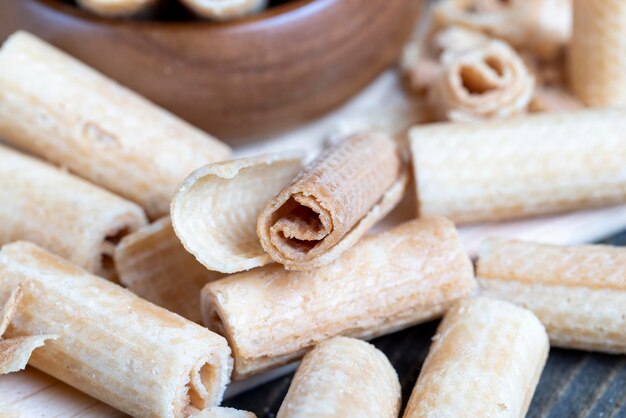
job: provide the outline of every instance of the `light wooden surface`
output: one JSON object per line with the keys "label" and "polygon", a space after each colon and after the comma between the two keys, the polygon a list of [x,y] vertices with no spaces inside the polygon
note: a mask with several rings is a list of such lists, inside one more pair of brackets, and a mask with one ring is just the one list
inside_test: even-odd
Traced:
{"label": "light wooden surface", "polygon": [[[334,113],[288,134],[255,146],[247,146],[236,151],[238,156],[251,155],[281,149],[305,148],[315,153],[327,140],[354,129],[373,128],[395,133],[419,121],[419,104],[402,92],[396,72],[391,70],[382,75],[355,99]],[[460,234],[469,253],[475,255],[482,239],[488,236],[503,236],[559,244],[574,244],[594,241],[626,229],[626,205],[585,211],[554,216],[496,224],[460,227]],[[32,368],[22,372],[0,376],[0,417],[116,417],[124,415],[86,395]],[[381,229],[415,216],[415,198],[410,193],[406,200],[376,228]],[[252,381],[236,383],[228,392],[232,395],[291,371],[293,366],[260,377]]]}

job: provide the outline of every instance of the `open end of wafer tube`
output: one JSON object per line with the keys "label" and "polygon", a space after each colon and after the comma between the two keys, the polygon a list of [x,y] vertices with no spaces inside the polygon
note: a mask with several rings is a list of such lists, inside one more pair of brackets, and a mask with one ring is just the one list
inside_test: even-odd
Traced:
{"label": "open end of wafer tube", "polygon": [[113,230],[105,236],[101,245],[100,259],[97,274],[100,276],[112,281],[117,282],[118,278],[115,266],[114,259],[115,248],[124,237],[134,231],[130,225],[124,225]]}
{"label": "open end of wafer tube", "polygon": [[203,409],[208,406],[206,400],[214,390],[211,386],[211,382],[219,381],[219,377],[217,375],[217,370],[210,364],[206,362],[197,369],[193,370],[190,375],[190,381],[186,388],[190,407],[199,409]]}
{"label": "open end of wafer tube", "polygon": [[[487,74],[475,66],[467,65],[462,66],[459,71],[459,75],[463,88],[470,94],[484,94],[499,87],[499,85],[495,82],[504,75],[504,69],[503,64],[496,56],[489,56],[484,59],[484,62],[489,69],[494,72],[491,74]],[[498,77],[493,77],[495,75]]]}

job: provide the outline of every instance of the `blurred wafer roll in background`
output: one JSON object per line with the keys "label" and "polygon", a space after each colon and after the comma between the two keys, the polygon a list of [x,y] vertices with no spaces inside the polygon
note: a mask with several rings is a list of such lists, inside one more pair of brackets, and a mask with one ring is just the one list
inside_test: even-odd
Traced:
{"label": "blurred wafer roll in background", "polygon": [[190,416],[189,418],[256,418],[255,414],[251,412],[239,410],[233,408],[221,407],[210,407]]}
{"label": "blurred wafer roll in background", "polygon": [[222,274],[208,270],[195,259],[193,255],[187,252],[174,232],[169,217],[165,217],[125,237],[116,247],[114,258],[116,270],[121,284],[139,296],[195,322],[201,322],[200,303],[200,293],[203,286],[208,282],[222,278]]}
{"label": "blurred wafer roll in background", "polygon": [[149,8],[159,0],[77,0],[77,3],[83,8],[98,15],[108,17],[124,17],[137,14]]}
{"label": "blurred wafer roll in background", "polygon": [[284,364],[301,356],[315,344],[337,335],[369,339],[438,317],[457,299],[470,295],[475,289],[472,264],[463,249],[453,224],[447,220],[436,217],[409,221],[388,231],[366,237],[332,263],[316,270],[298,271],[287,271],[277,264],[235,275],[207,284],[202,292],[202,311],[205,324],[228,339],[234,352],[235,362],[234,378],[239,379]]}
{"label": "blurred wafer roll in background", "polygon": [[336,337],[319,344],[305,355],[292,380],[286,396],[277,414],[277,418],[338,418],[351,417],[374,418],[394,418],[398,416],[401,401],[400,384],[396,372],[385,355],[371,344],[357,339],[342,337]]}
{"label": "blurred wafer roll in background", "polygon": [[25,32],[17,32],[9,37],[0,50],[0,136],[7,142],[68,169],[74,173],[140,204],[152,220],[168,213],[171,198],[179,183],[193,170],[208,163],[225,159],[229,156],[230,148],[217,140],[32,35]]}
{"label": "blurred wafer roll in background", "polygon": [[448,311],[438,329],[406,408],[403,418],[434,417],[524,417],[527,411],[547,358],[549,345],[545,329],[532,312],[503,301],[481,297],[461,301]]}
{"label": "blurred wafer roll in background", "polygon": [[626,105],[626,2],[619,0],[574,0],[574,20],[572,41],[569,47],[568,72],[570,85],[574,93],[586,104],[592,106],[605,106]]}
{"label": "blurred wafer roll in background", "polygon": [[391,211],[402,198],[407,183],[406,168],[398,147],[392,138],[382,133],[363,133],[353,135],[328,148],[314,161],[302,170],[293,181],[269,201],[258,217],[257,234],[264,249],[273,260],[292,270],[303,270],[315,268],[328,264],[357,242],[373,225]]}
{"label": "blurred wafer roll in background", "polygon": [[0,245],[17,240],[28,240],[46,248],[52,252],[68,259],[95,274],[112,280],[116,279],[113,257],[116,245],[125,236],[146,223],[146,218],[142,209],[137,205],[46,163],[0,145]]}
{"label": "blurred wafer roll in background", "polygon": [[482,294],[506,300],[533,311],[545,326],[554,346],[612,353],[626,353],[626,249],[601,245],[589,245],[573,247],[563,247],[500,239],[491,239],[482,244],[477,265],[477,274]]}
{"label": "blurred wafer roll in background", "polygon": [[220,402],[230,375],[232,364],[229,346],[224,338],[194,323],[144,300],[113,283],[89,274],[77,266],[27,242],[17,242],[3,246],[0,252],[0,299],[5,297],[15,286],[21,286],[24,296],[7,332],[9,337],[37,333],[56,334],[59,338],[49,341],[34,352],[28,364],[130,415],[181,418],[194,409],[202,409]]}
{"label": "blurred wafer roll in background", "polygon": [[262,11],[267,6],[267,0],[181,0],[182,3],[192,11],[199,16],[215,20],[229,20],[234,19]]}
{"label": "blurred wafer roll in background", "polygon": [[410,132],[420,214],[426,216],[435,214],[445,216],[458,223],[498,220],[560,212],[626,202],[626,111],[622,109],[594,109],[565,113],[539,114],[473,124],[445,123],[417,126]]}

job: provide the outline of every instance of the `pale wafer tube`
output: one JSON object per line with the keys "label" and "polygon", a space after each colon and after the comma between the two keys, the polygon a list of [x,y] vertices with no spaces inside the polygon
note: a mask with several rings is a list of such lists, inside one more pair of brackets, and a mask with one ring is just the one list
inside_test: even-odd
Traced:
{"label": "pale wafer tube", "polygon": [[428,99],[435,118],[441,120],[468,121],[496,118],[504,118],[519,114],[525,113],[534,91],[535,83],[534,79],[521,58],[510,46],[500,40],[485,40],[487,41],[461,51],[444,52],[441,57],[442,69],[430,88]]}
{"label": "pale wafer tube", "polygon": [[415,171],[420,215],[443,215],[458,223],[498,220],[610,205],[626,201],[626,173],[623,168],[626,161],[626,111],[622,109],[595,109],[566,113],[535,114],[523,117],[472,124],[445,123],[414,127],[410,132]]}
{"label": "pale wafer tube", "polygon": [[605,106],[626,105],[626,2],[619,0],[574,0],[574,21],[572,41],[569,47],[568,72],[570,85],[574,93],[586,104],[592,106]]}
{"label": "pale wafer tube", "polygon": [[491,239],[482,244],[477,265],[477,276],[484,295],[506,300],[533,311],[545,326],[554,346],[612,353],[626,353],[626,257],[626,249],[601,245],[589,245],[573,247],[564,247],[500,239]]}
{"label": "pale wafer tube", "polygon": [[327,149],[267,204],[258,217],[257,234],[264,249],[273,260],[282,264],[288,269],[303,270],[315,268],[328,264],[357,242],[369,228],[393,209],[403,196],[407,180],[400,152],[394,140],[389,136],[379,133],[364,133],[353,135]]}
{"label": "pale wafer tube", "polygon": [[185,416],[192,410],[214,405],[220,401],[230,376],[232,361],[226,340],[211,331],[142,299],[113,283],[89,274],[80,268],[30,243],[18,242],[3,246],[0,255],[0,298],[16,286],[21,285],[24,296],[8,331],[9,337],[34,333],[58,334],[58,339],[51,341],[34,351],[28,364],[132,416],[171,417],[177,418]]}
{"label": "pale wafer tube", "polygon": [[192,11],[199,16],[215,20],[230,20],[242,17],[262,11],[267,6],[267,0],[181,0],[182,3]]}
{"label": "pale wafer tube", "polygon": [[277,418],[341,418],[349,416],[367,418],[396,418],[399,412],[401,396],[398,376],[386,356],[372,345],[357,339],[342,337],[336,337],[319,344],[305,355],[292,380],[287,394],[277,414]]}
{"label": "pale wafer tube", "polygon": [[256,418],[255,414],[251,412],[239,410],[233,408],[219,407],[210,407],[195,414],[189,417],[192,418]]}
{"label": "pale wafer tube", "polygon": [[471,295],[475,286],[472,266],[462,247],[453,224],[442,218],[427,218],[407,222],[385,232],[366,237],[332,263],[316,270],[300,271],[286,271],[278,264],[238,274],[207,284],[202,292],[202,311],[205,324],[225,336],[230,342],[235,358],[234,378],[238,379],[284,364],[301,356],[317,343],[338,335],[369,339],[438,317],[457,299]]}
{"label": "pale wafer tube", "polygon": [[69,169],[74,173],[140,204],[152,219],[168,214],[171,196],[179,183],[193,170],[205,164],[227,158],[230,148],[215,139],[37,38],[25,32],[17,32],[7,39],[0,51],[0,136],[7,142]]}
{"label": "pale wafer tube", "polygon": [[169,217],[165,217],[127,236],[117,245],[114,258],[116,270],[121,284],[139,296],[195,322],[201,322],[200,305],[200,293],[203,286],[208,282],[222,278],[222,274],[208,270],[186,251],[175,234],[172,227]]}
{"label": "pale wafer tube", "polygon": [[528,408],[548,355],[549,344],[545,329],[533,313],[503,301],[481,297],[462,301],[448,311],[438,329],[406,408],[403,418],[434,417],[524,417]]}
{"label": "pale wafer tube", "polygon": [[78,4],[83,8],[98,15],[106,17],[122,17],[131,16],[147,9],[154,4],[158,0],[77,0]]}
{"label": "pale wafer tube", "polygon": [[258,215],[268,201],[294,178],[303,166],[302,154],[294,152],[284,152],[211,164],[197,169],[183,182],[173,198],[171,208],[171,218],[175,232],[186,249],[201,263],[210,270],[231,273],[237,272],[265,265],[272,261],[262,248],[255,230]]}
{"label": "pale wafer tube", "polygon": [[116,276],[113,261],[114,248],[123,236],[136,230],[146,222],[144,211],[137,205],[55,167],[0,145],[0,245],[17,240],[28,240],[38,244],[97,275],[115,280]]}

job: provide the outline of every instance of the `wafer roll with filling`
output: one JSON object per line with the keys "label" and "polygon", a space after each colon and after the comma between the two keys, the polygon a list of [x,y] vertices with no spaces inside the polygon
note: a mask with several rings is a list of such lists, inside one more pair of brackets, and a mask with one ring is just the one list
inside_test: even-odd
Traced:
{"label": "wafer roll with filling", "polygon": [[215,20],[230,20],[242,17],[262,11],[267,5],[267,0],[180,0],[184,5],[199,16]]}
{"label": "wafer roll with filling", "polygon": [[235,356],[234,378],[238,379],[284,364],[301,356],[314,345],[331,337],[340,335],[369,339],[438,317],[457,299],[470,295],[474,289],[473,267],[462,247],[453,224],[447,220],[436,217],[410,221],[385,232],[366,237],[332,263],[316,270],[300,271],[286,271],[280,266],[274,265],[238,274],[207,284],[202,292],[202,311],[205,324],[225,336],[229,340]]}
{"label": "wafer roll with filling", "polygon": [[215,163],[199,168],[189,175],[181,185],[173,198],[171,208],[171,218],[175,232],[186,249],[202,264],[208,269],[225,273],[233,273],[261,266],[272,262],[270,256],[266,254],[257,237],[255,228],[258,215],[270,199],[274,196],[294,178],[303,166],[302,155],[296,152],[284,152]]}
{"label": "wafer roll with filling", "polygon": [[66,258],[97,275],[114,280],[116,276],[112,255],[119,240],[127,234],[136,230],[146,222],[145,214],[139,206],[57,168],[0,145],[0,245],[17,240],[28,240],[38,244],[59,255]]}
{"label": "wafer roll with filling", "polygon": [[571,247],[564,247],[500,239],[490,239],[481,246],[477,267],[477,274],[483,294],[506,300],[533,311],[545,326],[552,344],[560,347],[612,353],[626,353],[626,249],[601,245],[590,245]]}
{"label": "wafer roll with filling", "polygon": [[524,417],[527,411],[547,358],[549,345],[545,329],[533,313],[503,301],[481,297],[462,301],[448,311],[438,329],[406,408],[403,418],[434,417]]}
{"label": "wafer roll with filling", "polygon": [[277,414],[277,418],[341,418],[350,416],[368,418],[396,418],[399,412],[401,398],[400,387],[397,374],[385,355],[369,343],[355,339],[343,337],[336,337],[319,344],[305,355],[293,378],[287,394]]}
{"label": "wafer roll with filling", "polygon": [[487,40],[482,43],[461,51],[444,52],[441,58],[443,68],[429,90],[429,100],[434,117],[439,120],[472,121],[494,118],[504,118],[526,112],[529,103],[533,95],[535,84],[533,77],[518,54],[504,42],[497,40]]}
{"label": "wafer roll with filling", "polygon": [[626,202],[626,173],[623,168],[626,161],[626,111],[622,109],[595,109],[566,113],[537,114],[523,117],[472,124],[445,123],[414,127],[410,132],[420,212],[424,216],[437,214],[448,217],[458,223],[499,220],[611,205]]}
{"label": "wafer roll with filling", "polygon": [[568,72],[571,89],[585,104],[592,106],[607,106],[626,105],[626,2],[619,0],[574,0],[574,21],[572,41],[569,47]]}
{"label": "wafer roll with filling", "polygon": [[38,333],[55,334],[59,337],[34,351],[28,364],[132,416],[169,417],[177,418],[186,416],[193,410],[214,405],[220,401],[230,376],[232,361],[229,348],[225,339],[194,323],[146,301],[110,282],[92,275],[78,267],[30,243],[18,242],[3,246],[0,252],[0,298],[4,297],[13,287],[21,285],[24,296],[7,332],[8,337]]}
{"label": "wafer roll with filling", "polygon": [[147,9],[157,2],[157,0],[77,0],[78,4],[83,8],[98,15],[106,17],[125,17],[134,15]]}
{"label": "wafer roll with filling", "polygon": [[168,213],[171,197],[180,182],[193,170],[205,164],[227,158],[230,148],[215,139],[30,34],[18,31],[8,38],[0,50],[0,136],[7,142],[69,169],[74,173],[141,205],[152,220]]}
{"label": "wafer roll with filling", "polygon": [[406,172],[397,146],[391,137],[377,133],[354,135],[330,147],[308,166],[286,187],[272,199],[258,215],[257,234],[264,249],[273,260],[292,270],[303,270],[315,268],[328,264],[357,242],[370,227],[389,213],[402,198],[406,184]]}
{"label": "wafer roll with filling", "polygon": [[165,308],[195,322],[201,322],[200,303],[200,293],[202,288],[206,283],[221,278],[222,274],[208,270],[186,251],[175,234],[168,216],[124,237],[116,248],[114,259],[117,273],[121,284],[139,296],[155,304]]}
{"label": "wafer roll with filling", "polygon": [[194,414],[189,418],[256,418],[255,414],[251,412],[239,410],[233,408],[219,407],[211,407]]}

